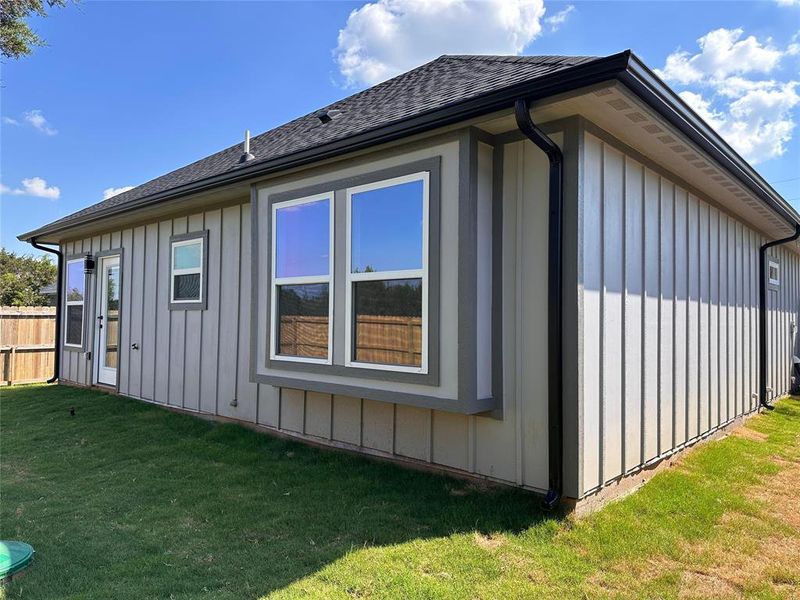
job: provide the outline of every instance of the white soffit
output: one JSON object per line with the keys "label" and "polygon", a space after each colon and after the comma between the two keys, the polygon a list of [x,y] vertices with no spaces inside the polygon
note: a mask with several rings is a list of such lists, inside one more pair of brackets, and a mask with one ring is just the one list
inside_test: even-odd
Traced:
{"label": "white soffit", "polygon": [[[794,232],[793,228],[692,142],[666,122],[621,83],[610,82],[566,96],[555,97],[533,105],[532,112],[535,122],[539,124],[574,115],[581,115],[660,167],[674,174],[725,210],[738,216],[772,238],[786,237]],[[512,114],[479,125],[491,133],[499,133],[517,128]]]}

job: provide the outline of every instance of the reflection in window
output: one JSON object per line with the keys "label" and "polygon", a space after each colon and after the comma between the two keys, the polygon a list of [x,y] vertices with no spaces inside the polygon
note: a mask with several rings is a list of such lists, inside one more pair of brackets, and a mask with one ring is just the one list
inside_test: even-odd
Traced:
{"label": "reflection in window", "polygon": [[271,356],[278,359],[331,362],[331,299],[330,295],[332,246],[331,217],[333,194],[331,193],[273,204],[273,234],[272,311],[273,333]]}
{"label": "reflection in window", "polygon": [[348,338],[348,362],[375,368],[407,369],[424,372],[426,368],[427,323],[425,302],[427,286],[427,233],[428,173],[420,173],[348,189],[350,254],[347,289],[347,299],[350,334]]}
{"label": "reflection in window", "polygon": [[85,281],[84,262],[82,258],[67,261],[65,327],[65,344],[71,346],[82,347],[83,343],[84,305]]}
{"label": "reflection in window", "polygon": [[202,293],[204,238],[199,237],[193,239],[177,241],[172,241],[171,303],[198,303],[203,301]]}
{"label": "reflection in window", "polygon": [[118,360],[119,318],[119,301],[120,297],[119,282],[119,266],[113,265],[106,269],[106,311],[107,315],[104,326],[105,332],[104,366],[108,368],[117,368]]}
{"label": "reflection in window", "polygon": [[330,200],[326,198],[318,200],[279,208],[275,216],[275,228],[276,232],[275,251],[276,277],[280,278],[306,276],[326,276],[329,270],[330,248]]}
{"label": "reflection in window", "polygon": [[422,268],[423,180],[419,179],[410,182],[353,193],[351,197],[351,262],[352,272],[405,270]]}
{"label": "reflection in window", "polygon": [[278,287],[278,299],[279,333],[277,354],[325,359],[328,355],[329,303],[329,288],[327,283],[320,284],[284,285]]}
{"label": "reflection in window", "polygon": [[422,354],[422,279],[411,279],[376,281],[361,281],[353,284],[353,299],[355,317],[354,360],[362,362],[389,364],[394,365],[421,366]]}

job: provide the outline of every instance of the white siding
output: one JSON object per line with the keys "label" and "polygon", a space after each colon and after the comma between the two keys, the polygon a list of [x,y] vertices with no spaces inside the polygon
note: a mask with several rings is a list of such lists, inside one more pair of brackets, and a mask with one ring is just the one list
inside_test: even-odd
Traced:
{"label": "white siding", "polygon": [[[756,407],[757,367],[758,250],[763,238],[744,223],[623,152],[592,134],[585,133],[580,230],[580,311],[582,315],[581,394],[583,406],[583,493],[589,492],[708,433]],[[783,246],[772,250],[781,263],[781,286],[768,292],[769,380],[773,398],[789,393],[798,304],[798,256]]]}

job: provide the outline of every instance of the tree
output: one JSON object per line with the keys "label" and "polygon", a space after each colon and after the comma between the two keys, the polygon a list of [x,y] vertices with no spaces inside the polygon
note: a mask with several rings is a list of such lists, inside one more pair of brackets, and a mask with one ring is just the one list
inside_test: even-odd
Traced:
{"label": "tree", "polygon": [[29,255],[22,255],[0,248],[0,306],[48,306],[52,300],[39,292],[43,287],[56,284],[57,267],[49,257],[45,256],[36,257]]}
{"label": "tree", "polygon": [[3,57],[15,59],[31,54],[34,46],[42,46],[46,43],[30,28],[25,19],[33,13],[43,17],[46,16],[46,8],[66,5],[67,0],[1,0],[0,5],[0,53]]}

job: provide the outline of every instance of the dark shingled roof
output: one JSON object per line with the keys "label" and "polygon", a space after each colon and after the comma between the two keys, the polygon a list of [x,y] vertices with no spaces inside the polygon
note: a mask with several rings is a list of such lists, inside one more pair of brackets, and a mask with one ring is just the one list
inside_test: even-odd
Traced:
{"label": "dark shingled roof", "polygon": [[[359,134],[438,109],[592,61],[595,57],[539,56],[469,56],[445,55],[410,71],[254,137],[251,141],[251,152],[256,158],[247,163],[248,167]],[[142,199],[241,168],[242,143],[233,146],[53,222],[41,229],[61,227]],[[319,117],[329,112],[333,118],[323,125]]]}

